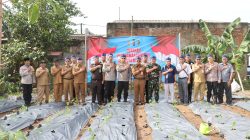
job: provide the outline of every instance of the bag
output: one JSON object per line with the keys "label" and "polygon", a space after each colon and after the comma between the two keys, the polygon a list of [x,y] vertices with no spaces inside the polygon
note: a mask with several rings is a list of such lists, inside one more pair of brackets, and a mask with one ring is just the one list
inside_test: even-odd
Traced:
{"label": "bag", "polygon": [[234,80],[236,79],[234,79],[231,85],[232,94],[233,93],[240,91],[241,89],[240,85]]}

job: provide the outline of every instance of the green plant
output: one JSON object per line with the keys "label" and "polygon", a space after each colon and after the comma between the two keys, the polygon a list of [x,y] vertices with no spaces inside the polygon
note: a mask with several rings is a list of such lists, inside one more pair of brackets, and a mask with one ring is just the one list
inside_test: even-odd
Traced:
{"label": "green plant", "polygon": [[0,139],[3,140],[26,140],[27,139],[24,134],[23,132],[19,131],[15,132],[9,131],[8,132],[0,131]]}

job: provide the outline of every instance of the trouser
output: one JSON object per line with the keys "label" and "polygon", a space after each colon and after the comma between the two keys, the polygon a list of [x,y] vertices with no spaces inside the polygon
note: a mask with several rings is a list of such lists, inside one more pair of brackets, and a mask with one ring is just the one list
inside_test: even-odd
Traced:
{"label": "trouser", "polygon": [[118,102],[120,102],[121,98],[122,90],[124,93],[124,100],[126,103],[128,96],[129,82],[130,81],[118,81],[118,95],[117,93]]}
{"label": "trouser", "polygon": [[23,96],[24,101],[26,106],[29,106],[31,102],[32,97],[31,93],[32,95],[32,84],[22,84]]}
{"label": "trouser", "polygon": [[216,104],[217,103],[218,91],[218,82],[216,81],[212,81],[214,82],[207,81],[207,90],[208,88],[207,93],[207,100],[209,103],[212,95],[212,91],[213,93],[213,100]]}
{"label": "trouser", "polygon": [[114,97],[115,82],[116,81],[105,81],[104,84],[105,93],[104,96],[104,101],[105,103],[110,102],[111,102],[112,98],[113,97]]}
{"label": "trouser", "polygon": [[169,100],[169,92],[171,96],[171,98],[170,102],[173,103],[174,101],[174,83],[166,83],[164,84],[165,94],[165,99],[167,103]]}
{"label": "trouser", "polygon": [[[146,80],[142,79],[135,79],[134,81],[134,85],[135,99],[135,104],[138,104],[140,102],[143,104],[144,104],[144,93]],[[140,98],[140,101],[139,100]]]}
{"label": "trouser", "polygon": [[49,99],[49,93],[50,95],[49,90],[49,85],[38,85],[37,88],[38,92],[37,97],[37,101],[38,103],[42,103],[44,99],[43,97],[45,96],[45,102],[48,103]]}
{"label": "trouser", "polygon": [[148,89],[149,81],[147,79],[145,82],[145,87],[144,94],[146,97],[146,101],[148,104],[149,100],[149,94]]}
{"label": "trouser", "polygon": [[192,84],[190,80],[190,83],[188,85],[188,103],[191,103],[192,101],[192,92],[193,82]]}
{"label": "trouser", "polygon": [[103,82],[101,85],[101,93],[100,96],[102,104],[104,101],[105,90],[104,87],[105,87]]}
{"label": "trouser", "polygon": [[204,100],[204,96],[206,91],[205,90],[205,85],[206,87],[205,82],[194,82],[194,101],[197,101],[198,99],[198,94],[200,96],[199,101],[200,101]]}
{"label": "trouser", "polygon": [[62,93],[63,95],[62,90],[62,83],[57,83],[59,84],[55,84],[53,85],[54,91],[54,96],[55,102],[61,102],[62,100]]}
{"label": "trouser", "polygon": [[148,97],[146,97],[146,102],[150,101],[148,100],[152,100],[153,91],[154,93],[155,101],[158,102],[159,98],[159,78],[154,78],[156,79],[152,79],[148,81],[148,88],[147,86],[148,90]]}
{"label": "trouser", "polygon": [[97,97],[98,103],[98,104],[102,104],[101,97],[101,91],[102,81],[96,80],[92,80],[91,84],[92,94],[92,103],[95,103]]}
{"label": "trouser", "polygon": [[74,80],[72,80],[72,89],[73,87],[72,92],[72,99],[76,99],[76,94],[74,86]]}
{"label": "trouser", "polygon": [[226,98],[226,102],[227,104],[231,104],[232,102],[232,95],[231,86],[228,86],[227,82],[223,82],[219,84],[219,88],[218,97],[219,103],[223,103],[223,98],[224,92],[225,90]]}
{"label": "trouser", "polygon": [[78,104],[81,100],[82,103],[85,103],[85,84],[83,83],[74,83],[74,86],[76,99],[78,102]]}
{"label": "trouser", "polygon": [[183,103],[187,104],[188,102],[188,87],[187,78],[179,78],[178,82],[179,94],[181,103]]}
{"label": "trouser", "polygon": [[73,100],[73,80],[71,80],[63,79],[63,89],[65,98],[65,102],[71,101],[70,102]]}

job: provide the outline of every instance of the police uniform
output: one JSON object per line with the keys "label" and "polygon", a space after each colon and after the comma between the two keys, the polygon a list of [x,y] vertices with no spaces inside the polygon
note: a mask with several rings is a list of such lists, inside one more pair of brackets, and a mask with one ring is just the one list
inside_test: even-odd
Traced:
{"label": "police uniform", "polygon": [[[139,103],[144,104],[144,93],[145,89],[146,75],[146,68],[141,64],[135,64],[132,69],[132,73],[134,77],[134,84],[135,100],[135,104],[138,105]],[[139,57],[138,56],[137,61],[139,61],[142,59]]]}
{"label": "police uniform", "polygon": [[62,98],[63,91],[62,90],[62,79],[61,70],[62,70],[61,66],[55,67],[57,66],[52,66],[51,69],[51,74],[53,77],[53,82],[54,96],[55,102],[60,102],[62,101],[61,97]]}
{"label": "police uniform", "polygon": [[[49,91],[50,93],[49,88],[49,70],[47,68],[43,69],[44,68],[40,67],[36,70],[37,84],[37,92],[38,90],[37,98],[37,102],[41,104],[42,103],[44,98],[43,98],[45,95],[45,103],[48,103],[49,101]],[[40,63],[45,63],[45,61],[43,61]]]}
{"label": "police uniform", "polygon": [[[158,102],[159,98],[159,77],[161,70],[161,68],[159,64],[153,63],[155,64],[151,63],[148,65],[147,65],[146,69],[147,71],[153,68],[154,67],[158,67],[149,73],[148,74],[148,79],[149,77],[148,84],[148,97],[146,97],[146,101],[148,101],[152,100],[152,95],[154,91],[155,101]],[[155,55],[154,57],[153,55],[152,59],[156,59]]]}
{"label": "police uniform", "polygon": [[[85,104],[85,74],[86,70],[84,66],[82,64],[78,64],[73,67],[74,82],[74,86],[76,98],[78,101],[79,103],[81,99],[81,102]],[[80,57],[78,60],[82,60]]]}
{"label": "police uniform", "polygon": [[73,98],[73,77],[72,70],[72,66],[66,64],[66,66],[65,64],[62,68],[62,73],[66,72],[63,76],[62,74],[63,80],[63,89],[65,98],[65,102],[72,102]]}

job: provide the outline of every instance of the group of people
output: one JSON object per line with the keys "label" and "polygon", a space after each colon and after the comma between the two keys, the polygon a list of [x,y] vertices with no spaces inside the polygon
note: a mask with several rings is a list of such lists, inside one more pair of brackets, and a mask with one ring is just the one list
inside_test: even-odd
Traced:
{"label": "group of people", "polygon": [[31,102],[32,85],[35,84],[37,85],[37,93],[36,102],[41,105],[44,101],[48,104],[50,95],[50,74],[53,78],[53,89],[55,102],[61,102],[63,94],[65,98],[65,102],[68,102],[69,104],[73,104],[73,100],[80,104],[85,104],[85,77],[86,69],[81,58],[76,59],[74,56],[70,58],[65,58],[65,65],[61,66],[59,60],[54,60],[53,65],[50,70],[46,67],[46,62],[41,60],[39,67],[35,70],[30,64],[31,61],[30,58],[24,58],[24,65],[20,67],[20,71],[19,71],[21,78],[21,83],[23,91],[23,96],[26,106],[29,106]]}
{"label": "group of people", "polygon": [[[117,98],[118,102],[121,102],[123,92],[123,101],[128,102],[128,92],[131,79],[133,79],[134,91],[134,101],[135,105],[142,105],[153,101],[153,92],[155,102],[159,102],[159,86],[162,80],[162,77],[164,77],[165,102],[173,103],[176,101],[174,87],[178,81],[178,90],[180,101],[180,103],[187,104],[193,101],[199,101],[203,100],[207,90],[207,101],[211,103],[211,98],[214,103],[223,103],[223,94],[226,93],[226,103],[231,105],[232,101],[231,85],[234,75],[233,66],[228,61],[228,57],[223,54],[222,63],[214,62],[214,59],[212,55],[207,55],[208,63],[204,64],[202,63],[200,54],[195,57],[195,62],[192,62],[189,54],[185,56],[181,54],[178,64],[174,65],[171,62],[171,58],[166,58],[166,65],[162,67],[156,63],[156,57],[152,56],[149,63],[148,57],[146,54],[141,57],[136,57],[136,63],[131,66],[126,60],[126,54],[120,56],[117,64],[114,62],[112,54],[102,54],[101,59],[97,56],[94,57],[94,62],[90,65],[91,79],[92,104],[96,102],[101,105],[111,102],[114,97],[114,92],[117,80]],[[73,58],[65,58],[65,65],[61,66],[58,60],[55,60],[50,72],[46,66],[46,62],[41,60],[40,67],[35,70],[30,64],[30,58],[25,58],[24,60],[25,64],[20,68],[21,82],[23,89],[23,97],[27,106],[30,105],[32,89],[32,84],[37,83],[37,94],[36,103],[42,104],[45,95],[45,103],[48,103],[49,99],[49,89],[50,73],[53,77],[53,87],[55,102],[62,102],[62,94],[65,98],[65,101],[72,105],[75,100],[80,104],[85,105],[85,83],[86,67],[84,66],[81,58],[71,57]],[[194,93],[194,97],[192,99],[192,92]]]}

